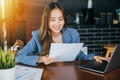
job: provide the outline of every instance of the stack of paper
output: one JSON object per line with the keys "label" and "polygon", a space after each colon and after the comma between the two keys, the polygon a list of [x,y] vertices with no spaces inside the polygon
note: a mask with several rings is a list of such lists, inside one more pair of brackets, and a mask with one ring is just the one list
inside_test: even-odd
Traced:
{"label": "stack of paper", "polygon": [[43,74],[43,69],[41,69],[29,67],[18,65],[16,65],[16,72],[15,70],[16,75],[16,79],[14,80],[41,80],[42,72]]}

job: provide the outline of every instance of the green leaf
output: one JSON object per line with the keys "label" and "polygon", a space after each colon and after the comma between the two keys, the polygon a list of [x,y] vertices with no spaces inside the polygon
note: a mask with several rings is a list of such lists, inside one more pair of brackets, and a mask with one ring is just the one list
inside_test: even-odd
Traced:
{"label": "green leaf", "polygon": [[15,54],[14,56],[13,52],[7,51],[2,50],[2,48],[0,48],[0,69],[6,69],[14,67],[16,63],[15,58]]}

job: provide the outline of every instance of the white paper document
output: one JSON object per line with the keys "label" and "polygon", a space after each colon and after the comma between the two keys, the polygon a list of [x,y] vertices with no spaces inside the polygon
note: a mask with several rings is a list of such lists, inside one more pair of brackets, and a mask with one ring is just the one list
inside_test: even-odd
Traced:
{"label": "white paper document", "polygon": [[55,57],[56,58],[56,62],[62,62],[67,61],[71,61],[75,60],[76,57],[82,48],[82,47],[84,43],[51,43],[50,52],[49,57]]}
{"label": "white paper document", "polygon": [[15,75],[16,79],[14,80],[41,80],[42,75],[43,71],[43,69],[35,68],[29,67],[18,65],[16,65]]}

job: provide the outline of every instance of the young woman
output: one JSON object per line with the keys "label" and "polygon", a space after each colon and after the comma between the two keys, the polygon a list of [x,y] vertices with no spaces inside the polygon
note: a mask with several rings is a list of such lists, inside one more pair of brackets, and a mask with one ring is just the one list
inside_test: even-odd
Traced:
{"label": "young woman", "polygon": [[[55,2],[52,2],[48,4],[45,8],[42,16],[42,20],[41,25],[39,30],[32,32],[32,36],[33,36],[32,38],[22,50],[18,52],[18,54],[16,58],[16,59],[18,63],[22,63],[24,64],[36,66],[39,65],[36,63],[44,63],[46,65],[51,64],[49,63],[55,62],[55,58],[54,57],[50,57],[48,56],[49,54],[50,47],[51,43],[78,43],[80,42],[79,38],[80,39],[78,32],[74,29],[70,28],[66,28],[66,19],[65,14],[63,8],[59,3]],[[76,60],[92,60],[94,59],[99,62],[102,62],[102,60],[109,60],[103,57],[93,55],[95,54],[86,55],[82,52],[80,52],[76,58]]]}

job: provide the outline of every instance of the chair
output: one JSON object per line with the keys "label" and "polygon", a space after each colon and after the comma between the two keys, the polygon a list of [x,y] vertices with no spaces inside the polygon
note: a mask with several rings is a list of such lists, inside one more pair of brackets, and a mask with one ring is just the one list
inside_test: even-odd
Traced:
{"label": "chair", "polygon": [[24,46],[25,45],[23,41],[19,39],[17,39],[14,44],[11,48],[10,51],[12,51],[14,53],[15,57],[20,49],[21,50]]}
{"label": "chair", "polygon": [[103,46],[105,47],[104,48],[108,51],[107,52],[105,56],[106,58],[110,58],[112,55],[115,48],[115,45],[113,44],[107,44]]}

